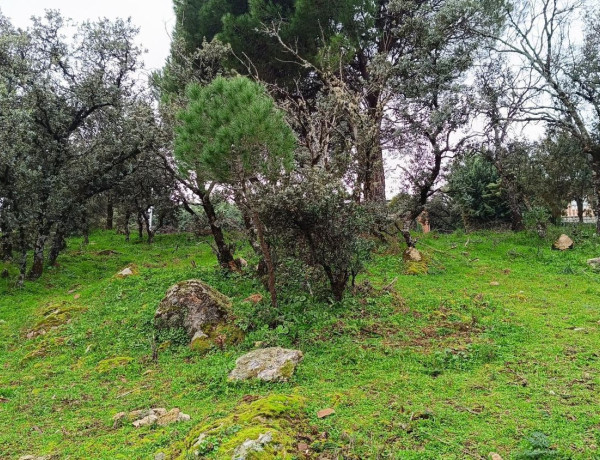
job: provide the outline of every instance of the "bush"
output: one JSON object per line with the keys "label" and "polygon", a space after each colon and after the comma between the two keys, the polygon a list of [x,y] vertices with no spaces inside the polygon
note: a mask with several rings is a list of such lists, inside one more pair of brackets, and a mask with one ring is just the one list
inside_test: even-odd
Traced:
{"label": "bush", "polygon": [[349,280],[353,280],[362,269],[365,261],[369,258],[373,245],[364,235],[369,232],[375,219],[371,211],[351,200],[347,191],[341,182],[327,172],[315,170],[303,171],[283,186],[264,194],[261,201],[261,218],[269,231],[269,240],[276,253],[284,257],[293,257],[312,267],[318,266],[322,268],[329,282],[331,291],[335,300],[341,300]]}

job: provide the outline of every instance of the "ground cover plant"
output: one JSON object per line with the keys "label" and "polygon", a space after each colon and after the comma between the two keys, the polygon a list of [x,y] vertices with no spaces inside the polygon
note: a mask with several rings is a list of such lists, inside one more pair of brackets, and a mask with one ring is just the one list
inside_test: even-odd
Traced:
{"label": "ground cover plant", "polygon": [[[600,251],[593,229],[573,229],[574,250],[566,252],[550,251],[550,243],[563,229],[550,227],[546,241],[530,233],[479,233],[423,236],[418,244],[428,259],[428,274],[410,275],[393,245],[379,246],[365,273],[359,277],[353,293],[340,302],[327,302],[296,291],[283,292],[279,309],[272,309],[266,300],[256,306],[243,300],[255,292],[267,293],[257,280],[248,274],[223,272],[206,241],[187,235],[157,235],[153,246],[133,239],[128,243],[110,231],[92,233],[89,246],[72,237],[57,266],[47,271],[39,281],[18,289],[12,276],[0,282],[0,458],[17,458],[27,454],[52,455],[56,458],[152,458],[158,452],[169,454],[195,430],[249,409],[258,396],[294,400],[286,427],[293,426],[289,458],[487,458],[492,451],[505,458],[594,458],[598,455],[600,414],[596,399],[600,377],[598,345],[600,274],[585,263]],[[242,344],[198,354],[176,335],[155,337],[151,318],[167,289],[178,281],[200,278],[232,299],[238,325],[248,332]],[[300,348],[306,357],[288,383],[229,383],[226,378],[236,359],[256,344]],[[119,412],[152,407],[178,407],[192,419],[164,427],[113,426],[113,416]],[[219,458],[219,447],[234,438],[236,428],[203,445],[204,458]],[[318,410],[333,408],[336,414],[319,420]],[[124,267],[130,267],[134,275],[123,278],[116,276]],[[19,269],[8,263],[4,266],[11,274]],[[252,262],[252,250],[240,250]],[[306,443],[307,453],[297,450]],[[252,410],[274,410],[271,406]]]}

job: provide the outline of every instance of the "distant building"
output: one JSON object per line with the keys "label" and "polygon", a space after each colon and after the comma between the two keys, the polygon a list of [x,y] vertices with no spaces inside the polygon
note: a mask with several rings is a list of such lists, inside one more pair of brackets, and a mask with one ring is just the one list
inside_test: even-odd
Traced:
{"label": "distant building", "polygon": [[[573,201],[568,205],[567,209],[563,211],[562,222],[565,223],[575,223],[579,222],[577,203]],[[588,202],[584,202],[584,206],[583,219],[584,223],[596,223],[597,219],[592,208],[590,206]]]}

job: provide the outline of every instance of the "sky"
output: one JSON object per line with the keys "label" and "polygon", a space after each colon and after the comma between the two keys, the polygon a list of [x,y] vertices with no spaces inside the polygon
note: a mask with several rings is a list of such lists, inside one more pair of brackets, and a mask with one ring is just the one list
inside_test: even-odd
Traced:
{"label": "sky", "polygon": [[119,17],[125,19],[131,17],[133,24],[140,28],[138,42],[148,51],[144,56],[146,71],[156,70],[162,67],[169,52],[170,40],[170,35],[173,29],[175,20],[173,10],[173,0],[98,0],[94,1],[70,0],[0,0],[0,11],[9,18],[14,26],[25,28],[30,25],[31,16],[42,16],[45,9],[53,9],[60,10],[64,16],[79,22],[89,19],[93,20],[103,17],[114,19]]}

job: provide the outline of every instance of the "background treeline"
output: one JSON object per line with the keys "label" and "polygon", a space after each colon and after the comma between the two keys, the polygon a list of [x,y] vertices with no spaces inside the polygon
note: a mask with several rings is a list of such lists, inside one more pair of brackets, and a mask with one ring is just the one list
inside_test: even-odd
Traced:
{"label": "background treeline", "polygon": [[[94,227],[118,228],[129,238],[130,224],[151,242],[155,232],[187,229],[211,233],[218,261],[225,270],[239,271],[245,263],[234,255],[240,234],[255,251],[259,272],[276,306],[282,284],[294,284],[313,292],[326,280],[329,293],[339,301],[368,258],[374,241],[400,236],[413,248],[415,220],[426,210],[433,228],[445,231],[504,226],[520,231],[528,224],[543,234],[547,221],[557,220],[569,202],[576,201],[582,219],[584,202],[598,210],[600,187],[600,9],[592,2],[575,3],[545,0],[335,0],[328,2],[312,0],[182,0],[175,3],[176,22],[170,55],[163,70],[153,74],[148,85],[139,81],[140,49],[133,44],[137,29],[126,21],[80,23],[74,36],[64,39],[70,29],[58,12],[49,12],[26,30],[17,29],[0,16],[0,220],[2,257],[20,263],[21,280],[40,277],[46,264],[54,264],[70,233],[86,234]],[[385,183],[392,168],[400,171],[401,193],[388,203]],[[584,37],[570,40],[568,30],[585,16]],[[531,141],[531,131],[545,130],[541,140]]]}

